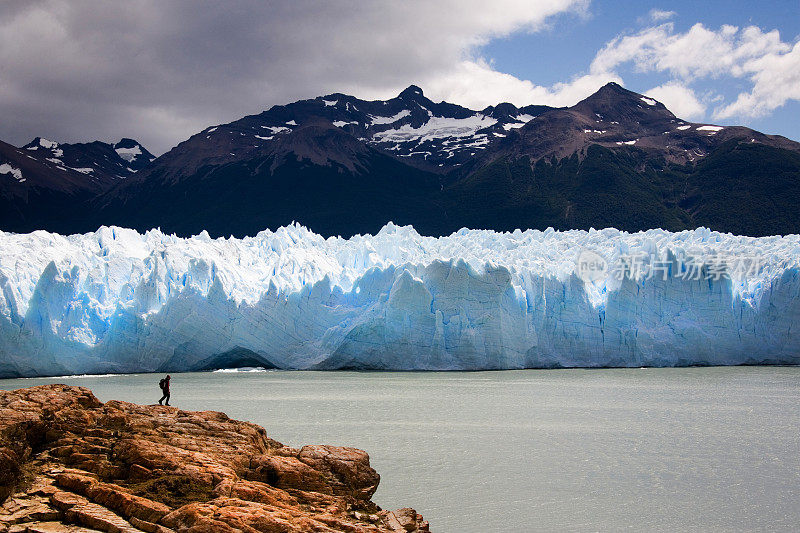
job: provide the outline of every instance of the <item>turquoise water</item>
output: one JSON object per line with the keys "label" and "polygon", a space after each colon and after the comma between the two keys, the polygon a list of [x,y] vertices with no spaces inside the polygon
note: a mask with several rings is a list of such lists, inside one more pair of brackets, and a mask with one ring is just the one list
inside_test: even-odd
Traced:
{"label": "turquoise water", "polygon": [[[676,531],[797,530],[800,517],[800,367],[731,367],[666,369],[544,370],[461,373],[256,372],[172,374],[172,405],[191,410],[213,409],[264,426],[271,437],[293,446],[315,443],[355,446],[367,450],[383,481],[373,499],[384,508],[414,507],[427,518],[435,532],[540,531]],[[58,382],[90,387],[101,400],[117,399],[152,404],[160,395],[155,374],[7,380],[0,380],[0,390]]]}

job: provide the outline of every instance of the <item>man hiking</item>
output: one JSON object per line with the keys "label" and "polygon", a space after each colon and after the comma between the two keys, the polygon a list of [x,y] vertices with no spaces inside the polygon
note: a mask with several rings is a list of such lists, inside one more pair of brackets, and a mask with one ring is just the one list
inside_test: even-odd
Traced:
{"label": "man hiking", "polygon": [[161,401],[166,400],[166,404],[165,405],[169,406],[170,392],[170,380],[172,376],[168,375],[159,381],[159,385],[163,393],[163,395],[159,401],[158,400],[159,405],[163,405]]}

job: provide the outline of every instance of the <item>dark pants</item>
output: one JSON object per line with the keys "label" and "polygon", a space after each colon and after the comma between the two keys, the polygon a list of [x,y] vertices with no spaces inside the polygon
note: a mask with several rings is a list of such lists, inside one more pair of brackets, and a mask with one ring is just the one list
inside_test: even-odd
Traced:
{"label": "dark pants", "polygon": [[170,392],[167,390],[168,391],[164,391],[164,393],[162,397],[159,401],[159,404],[162,404],[162,401],[166,399],[166,405],[169,405]]}

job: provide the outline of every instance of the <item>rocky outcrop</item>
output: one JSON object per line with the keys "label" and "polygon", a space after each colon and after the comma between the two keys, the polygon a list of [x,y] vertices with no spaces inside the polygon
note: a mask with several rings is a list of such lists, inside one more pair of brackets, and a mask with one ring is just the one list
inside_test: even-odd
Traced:
{"label": "rocky outcrop", "polygon": [[87,388],[62,385],[49,385],[0,393],[0,532],[84,532],[89,531],[166,533],[171,531],[210,532],[282,532],[333,531],[366,532],[390,531],[405,532],[428,531],[428,524],[413,510],[384,511],[371,501],[380,479],[363,450],[331,446],[305,446],[297,450],[269,438],[262,427],[231,419],[221,412],[190,412],[167,406],[143,406],[114,400],[103,404]]}

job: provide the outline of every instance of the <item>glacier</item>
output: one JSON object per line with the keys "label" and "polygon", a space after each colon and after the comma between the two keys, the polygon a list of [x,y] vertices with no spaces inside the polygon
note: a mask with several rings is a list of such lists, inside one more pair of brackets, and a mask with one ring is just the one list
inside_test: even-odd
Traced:
{"label": "glacier", "polygon": [[[297,224],[245,238],[210,238],[207,232],[187,239],[152,230],[142,234],[126,228],[103,227],[93,233],[66,236],[40,231],[27,234],[0,233],[0,377],[197,370],[246,366],[291,369],[465,370],[571,367],[618,367],[800,363],[800,335],[794,330],[800,317],[800,236],[753,238],[717,233],[704,228],[674,233],[662,230],[628,233],[612,229],[581,231],[530,230],[507,233],[464,229],[443,238],[420,236],[412,227],[389,224],[375,235],[324,238]],[[723,276],[711,276],[714,257],[758,257],[757,268],[733,268],[732,261],[723,262]],[[605,268],[637,254],[645,258],[651,272]],[[686,257],[700,257],[703,276],[679,275]],[[580,258],[590,254],[601,268],[587,276]]]}

